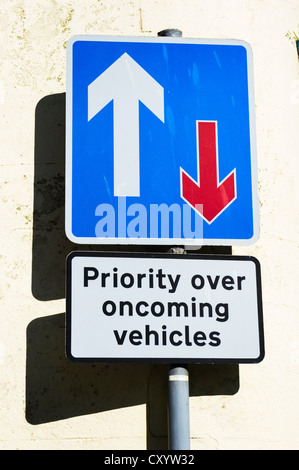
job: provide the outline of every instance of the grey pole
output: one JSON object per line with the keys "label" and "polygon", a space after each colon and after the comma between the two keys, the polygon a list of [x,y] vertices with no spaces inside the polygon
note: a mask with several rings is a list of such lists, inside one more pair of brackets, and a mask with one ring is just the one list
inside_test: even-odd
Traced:
{"label": "grey pole", "polygon": [[158,36],[164,36],[177,37],[181,37],[183,32],[177,29],[166,29],[159,32],[158,31]]}
{"label": "grey pole", "polygon": [[[169,450],[190,450],[190,434],[189,411],[189,372],[187,366],[183,364],[178,365],[174,364],[169,366],[168,375],[168,422]],[[181,254],[186,253],[184,249],[179,247],[170,249],[170,253],[177,254]]]}
{"label": "grey pole", "polygon": [[188,370],[185,365],[171,365],[169,368],[169,388],[168,392],[169,396],[168,424],[169,430],[169,450],[190,450],[190,440],[189,417],[189,375]]}
{"label": "grey pole", "polygon": [[[189,373],[187,367],[184,365],[176,365],[174,364],[169,366],[168,377],[168,396],[169,400],[168,407],[168,419],[169,449],[171,450],[190,450],[189,407]],[[182,31],[175,29],[166,29],[159,32],[158,36],[182,37]],[[184,250],[179,248],[173,248],[169,251],[175,254],[184,252]]]}

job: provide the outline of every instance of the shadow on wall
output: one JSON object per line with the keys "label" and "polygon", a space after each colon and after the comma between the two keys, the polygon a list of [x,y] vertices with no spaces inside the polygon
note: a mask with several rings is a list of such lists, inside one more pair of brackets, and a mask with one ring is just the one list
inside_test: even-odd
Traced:
{"label": "shadow on wall", "polygon": [[[29,325],[27,329],[27,366],[26,389],[26,418],[29,423],[35,425],[87,414],[137,405],[146,404],[147,422],[147,449],[167,449],[167,396],[168,366],[163,364],[84,364],[72,363],[66,358],[64,349],[65,333],[65,314],[57,314],[35,319]],[[205,365],[189,365],[190,383],[190,396],[227,395],[234,395],[239,390],[239,369],[237,365]]]}
{"label": "shadow on wall", "polygon": [[37,104],[35,118],[35,161],[34,194],[33,237],[32,276],[32,294],[39,300],[52,300],[64,297],[64,268],[65,258],[69,252],[73,250],[73,246],[64,235],[64,209],[65,147],[65,93],[45,97]]}
{"label": "shadow on wall", "polygon": [[[73,364],[65,357],[65,313],[60,313],[45,317],[37,318],[27,326],[26,402],[26,418],[30,424],[35,425],[87,414],[142,404],[147,404],[147,449],[167,449],[167,382],[168,378],[167,365],[147,364]],[[37,104],[35,119],[35,162],[32,272],[32,293],[36,299],[43,301],[65,298],[65,258],[72,251],[80,249],[89,250],[166,252],[171,247],[163,246],[83,246],[75,245],[66,238],[64,228],[65,137],[65,93],[46,96]],[[239,367],[235,365],[191,365],[190,370],[190,396],[223,395],[231,395],[237,393],[239,386]],[[200,252],[209,253],[231,253],[231,247],[205,247]]]}

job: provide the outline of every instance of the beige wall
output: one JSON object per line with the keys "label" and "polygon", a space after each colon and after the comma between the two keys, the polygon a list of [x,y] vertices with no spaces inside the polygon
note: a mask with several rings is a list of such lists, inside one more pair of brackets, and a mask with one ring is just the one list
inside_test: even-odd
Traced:
{"label": "beige wall", "polygon": [[299,128],[299,63],[294,41],[286,36],[290,31],[299,34],[299,0],[88,0],[2,0],[0,7],[0,35],[1,41],[0,66],[0,198],[1,204],[0,283],[0,449],[126,449],[167,448],[166,403],[167,367],[152,365],[73,365],[64,358],[64,258],[75,247],[65,239],[63,226],[64,196],[64,154],[65,44],[74,34],[143,35],[156,36],[157,32],[168,27],[181,28],[185,37],[204,38],[233,38],[248,41],[253,48],[255,85],[261,233],[259,240],[253,246],[233,248],[233,254],[251,254],[260,260],[262,268],[266,353],[266,359],[259,365],[224,366],[192,366],[190,372],[191,449],[298,449],[299,421],[298,393],[299,389],[298,222]]}

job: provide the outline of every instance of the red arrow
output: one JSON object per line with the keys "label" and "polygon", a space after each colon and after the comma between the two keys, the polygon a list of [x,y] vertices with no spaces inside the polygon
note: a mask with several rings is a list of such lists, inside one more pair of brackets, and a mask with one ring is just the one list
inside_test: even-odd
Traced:
{"label": "red arrow", "polygon": [[197,121],[197,137],[198,159],[198,182],[194,181],[181,167],[181,197],[188,203],[210,224],[236,199],[236,170],[234,169],[223,181],[219,183],[218,171],[217,138],[217,121]]}

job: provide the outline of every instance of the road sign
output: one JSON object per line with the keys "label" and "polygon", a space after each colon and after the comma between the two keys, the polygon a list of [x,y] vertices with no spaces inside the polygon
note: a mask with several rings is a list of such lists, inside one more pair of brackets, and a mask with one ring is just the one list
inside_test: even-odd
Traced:
{"label": "road sign", "polygon": [[67,259],[67,355],[71,360],[79,362],[107,362],[111,361],[126,362],[149,362],[248,363],[260,362],[264,355],[261,286],[259,262],[253,257],[200,255],[142,254],[91,252],[73,252]]}
{"label": "road sign", "polygon": [[67,48],[66,207],[66,234],[75,243],[97,244],[114,243],[150,244],[223,245],[250,244],[257,240],[259,228],[257,188],[252,57],[250,45],[241,41],[198,40],[168,37],[149,38],[90,36],[78,36],[71,39]]}

